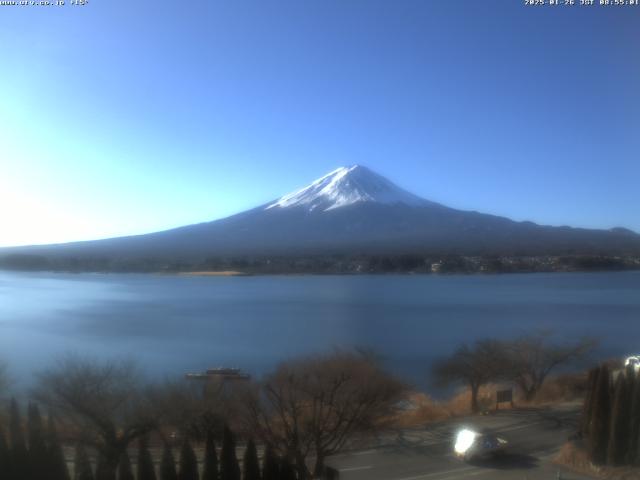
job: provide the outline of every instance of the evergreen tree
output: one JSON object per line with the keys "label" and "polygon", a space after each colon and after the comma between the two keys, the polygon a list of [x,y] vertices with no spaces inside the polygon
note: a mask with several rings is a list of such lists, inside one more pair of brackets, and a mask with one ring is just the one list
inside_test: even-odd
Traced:
{"label": "evergreen tree", "polygon": [[243,480],[261,480],[259,461],[258,460],[257,450],[254,442],[251,438],[247,444],[244,454],[243,463]]}
{"label": "evergreen tree", "polygon": [[21,419],[20,411],[16,400],[12,399],[10,407],[9,433],[10,435],[10,478],[13,480],[30,480],[29,463],[29,456],[25,441]]}
{"label": "evergreen tree", "polygon": [[236,454],[236,446],[234,436],[228,426],[224,426],[223,441],[221,453],[221,461],[220,476],[221,480],[240,480],[240,470]]}
{"label": "evergreen tree", "polygon": [[640,463],[640,373],[636,373],[634,376],[632,398],[631,403],[630,426],[630,443],[628,452],[627,463],[633,465]]}
{"label": "evergreen tree", "polygon": [[262,476],[262,480],[279,480],[279,467],[278,460],[275,455],[271,446],[267,445],[265,450],[263,459]]}
{"label": "evergreen tree", "polygon": [[10,455],[9,446],[7,443],[4,431],[0,427],[0,479],[6,479],[10,478]]}
{"label": "evergreen tree", "polygon": [[48,452],[43,424],[39,409],[34,403],[29,403],[27,413],[27,420],[28,452],[29,456],[28,465],[30,474],[32,478],[45,478],[50,474],[50,470]]}
{"label": "evergreen tree", "polygon": [[293,467],[291,463],[287,457],[285,457],[281,460],[279,480],[296,480],[297,476]]}
{"label": "evergreen tree", "polygon": [[78,444],[75,451],[74,468],[74,480],[94,480],[94,476],[92,470],[91,463],[89,459],[88,455],[84,447],[80,444]]}
{"label": "evergreen tree", "polygon": [[161,461],[160,468],[160,480],[177,480],[178,478],[176,468],[175,461],[172,450],[169,445],[165,443],[164,449]]}
{"label": "evergreen tree", "polygon": [[605,464],[607,457],[607,447],[609,436],[610,411],[611,407],[610,376],[608,366],[605,364],[601,366],[594,395],[591,420],[590,424],[588,442],[588,453],[591,461],[597,464]]}
{"label": "evergreen tree", "polygon": [[635,392],[636,378],[636,373],[634,367],[630,365],[627,367],[625,376],[626,382],[625,405],[625,416],[626,416],[624,429],[625,435],[624,444],[624,452],[621,461],[622,464],[632,464],[633,462],[631,452],[634,442],[632,438],[634,427],[632,422],[633,408],[633,397]]}
{"label": "evergreen tree", "polygon": [[182,445],[180,457],[180,464],[178,476],[178,480],[199,480],[198,463],[196,455],[188,439],[186,437]]}
{"label": "evergreen tree", "polygon": [[50,412],[48,417],[47,428],[47,448],[48,466],[50,473],[50,478],[53,480],[70,480],[70,477],[63,449],[58,436],[54,419]]}
{"label": "evergreen tree", "polygon": [[204,464],[203,471],[202,480],[219,480],[218,464],[218,460],[216,450],[213,434],[209,432],[206,438],[204,460]]}
{"label": "evergreen tree", "polygon": [[135,480],[130,459],[128,453],[125,449],[120,459],[118,467],[118,480]]}
{"label": "evergreen tree", "polygon": [[586,437],[588,435],[590,422],[591,421],[594,393],[597,383],[597,377],[599,373],[599,366],[590,370],[587,379],[587,388],[581,416],[580,432]]}
{"label": "evergreen tree", "polygon": [[95,477],[96,480],[115,480],[115,472],[110,468],[106,459],[104,455],[99,451],[96,458]]}
{"label": "evergreen tree", "polygon": [[625,463],[629,444],[629,419],[630,401],[626,377],[625,373],[621,371],[618,375],[616,382],[611,420],[611,424],[607,454],[607,464],[618,466]]}
{"label": "evergreen tree", "polygon": [[139,439],[138,448],[137,476],[137,480],[156,480],[156,475],[154,467],[153,459],[148,447],[148,436],[144,436]]}

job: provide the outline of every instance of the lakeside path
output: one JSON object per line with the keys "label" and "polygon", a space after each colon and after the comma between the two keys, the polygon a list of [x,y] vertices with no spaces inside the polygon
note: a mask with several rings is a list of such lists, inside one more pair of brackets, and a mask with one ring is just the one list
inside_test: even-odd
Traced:
{"label": "lakeside path", "polygon": [[[549,408],[501,411],[490,415],[458,418],[422,427],[402,430],[381,439],[378,445],[368,449],[331,457],[327,463],[340,471],[340,480],[459,480],[469,478],[481,480],[547,480],[560,478],[564,480],[585,480],[594,478],[572,472],[553,463],[553,459],[567,439],[575,431],[580,409],[575,403]],[[456,432],[464,426],[493,431],[509,441],[509,452],[501,459],[465,463],[455,458],[452,452],[452,440]]]}

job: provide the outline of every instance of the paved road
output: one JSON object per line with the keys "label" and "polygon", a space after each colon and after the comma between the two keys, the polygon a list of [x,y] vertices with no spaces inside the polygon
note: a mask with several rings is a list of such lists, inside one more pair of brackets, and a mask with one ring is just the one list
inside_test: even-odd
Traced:
{"label": "paved road", "polygon": [[[476,480],[548,480],[560,478],[564,480],[581,480],[590,478],[564,470],[552,464],[552,459],[570,434],[574,432],[579,413],[579,407],[575,405],[567,405],[550,409],[504,411],[485,416],[463,418],[418,428],[399,431],[382,439],[372,448],[332,457],[327,463],[340,471],[340,480],[454,480],[470,478]],[[489,430],[508,440],[510,445],[509,453],[502,458],[469,464],[456,459],[452,453],[452,440],[455,433],[463,426]]]}

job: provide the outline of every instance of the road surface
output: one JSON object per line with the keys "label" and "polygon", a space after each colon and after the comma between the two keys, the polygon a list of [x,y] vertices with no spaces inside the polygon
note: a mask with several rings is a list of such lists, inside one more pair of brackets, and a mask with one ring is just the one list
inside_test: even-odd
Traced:
{"label": "road surface", "polygon": [[[484,416],[469,417],[451,420],[418,428],[405,429],[383,437],[374,447],[331,457],[326,464],[340,470],[340,480],[456,480],[470,478],[476,480],[504,480],[508,479],[527,480],[583,480],[592,478],[568,471],[553,464],[552,460],[569,435],[575,432],[580,410],[579,405],[574,404],[545,409],[506,410]],[[462,426],[492,431],[509,441],[509,451],[503,458],[466,463],[454,457],[452,450],[452,442],[455,434]]]}

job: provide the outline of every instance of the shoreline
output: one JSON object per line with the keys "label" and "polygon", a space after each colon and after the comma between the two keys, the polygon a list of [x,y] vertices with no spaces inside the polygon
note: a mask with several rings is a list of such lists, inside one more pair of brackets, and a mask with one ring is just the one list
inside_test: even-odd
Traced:
{"label": "shoreline", "polygon": [[[204,277],[213,276],[221,276],[225,277],[236,276],[248,276],[253,275],[250,273],[230,270],[228,271],[187,271],[175,272],[175,275],[184,276],[200,276]],[[167,274],[171,275],[171,273],[163,272],[153,272],[158,273]]]}
{"label": "shoreline", "polygon": [[166,277],[214,277],[218,278],[241,277],[333,277],[395,277],[399,276],[408,277],[431,277],[438,278],[461,277],[480,277],[545,275],[554,274],[560,275],[567,274],[619,274],[640,272],[640,268],[628,269],[594,270],[550,270],[516,271],[503,271],[483,272],[479,271],[461,272],[451,272],[433,273],[420,271],[416,272],[407,271],[385,272],[306,272],[302,271],[294,272],[277,271],[271,272],[247,272],[231,270],[227,271],[142,271],[86,270],[16,269],[0,268],[0,273],[31,274],[60,274],[83,275],[148,275]]}
{"label": "shoreline", "polygon": [[332,255],[305,256],[219,257],[208,259],[177,260],[154,258],[124,259],[94,258],[69,259],[63,258],[49,258],[38,255],[18,255],[0,256],[0,270],[83,273],[143,273],[196,276],[292,275],[380,275],[393,274],[416,275],[473,275],[583,272],[640,271],[640,255],[616,256],[597,255],[487,256],[399,254],[395,255],[363,255],[350,256]]}

